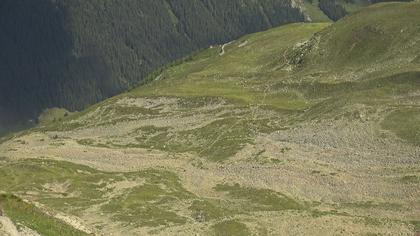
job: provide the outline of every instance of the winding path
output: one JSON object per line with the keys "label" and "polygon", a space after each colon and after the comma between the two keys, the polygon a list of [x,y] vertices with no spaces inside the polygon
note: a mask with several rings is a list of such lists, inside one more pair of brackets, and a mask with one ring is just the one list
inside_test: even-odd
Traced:
{"label": "winding path", "polygon": [[221,52],[220,51],[219,56],[223,56],[225,53],[225,47],[233,43],[235,41],[231,41],[231,42],[226,43],[222,45]]}

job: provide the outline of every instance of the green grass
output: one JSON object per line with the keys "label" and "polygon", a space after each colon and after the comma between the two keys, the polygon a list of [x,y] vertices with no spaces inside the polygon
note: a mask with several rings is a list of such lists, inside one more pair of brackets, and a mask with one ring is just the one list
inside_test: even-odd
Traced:
{"label": "green grass", "polygon": [[[35,191],[41,193],[38,200],[43,203],[51,203],[57,209],[68,211],[77,214],[78,210],[84,209],[90,205],[95,201],[101,200],[103,193],[100,189],[102,181],[109,182],[123,180],[123,178],[116,176],[112,173],[101,172],[87,167],[64,162],[59,162],[44,160],[27,160],[25,161],[13,162],[0,166],[0,188],[7,192],[20,193],[24,193],[28,191]],[[47,184],[62,185],[68,185],[63,192],[53,192],[45,187]]]}
{"label": "green grass", "polygon": [[[25,195],[26,192],[37,192],[35,200],[53,209],[71,214],[80,215],[83,211],[94,205],[101,205],[101,212],[122,224],[153,227],[185,224],[189,218],[178,213],[178,209],[173,207],[188,202],[193,202],[189,208],[191,212],[191,218],[203,221],[218,219],[237,214],[238,210],[235,206],[245,206],[239,211],[274,211],[294,209],[301,209],[302,205],[288,197],[270,190],[246,188],[238,185],[218,185],[215,189],[221,192],[226,192],[230,198],[224,202],[200,199],[183,188],[178,177],[171,172],[152,170],[138,172],[124,173],[103,172],[87,167],[70,163],[45,160],[27,160],[16,162],[8,161],[0,166],[0,189],[8,192]],[[108,197],[103,197],[113,192],[112,184],[122,181],[132,181],[140,183],[119,191]],[[56,186],[55,190],[48,186]]]}
{"label": "green grass", "polygon": [[305,0],[304,3],[305,10],[309,15],[313,23],[314,22],[329,22],[332,20],[320,10],[319,5],[319,1],[317,0],[313,0],[311,1]]}
{"label": "green grass", "polygon": [[8,195],[2,194],[0,197],[0,205],[4,211],[7,216],[17,225],[21,224],[37,232],[42,235],[47,236],[54,236],[58,235],[67,236],[82,236],[87,234],[74,228],[59,220],[49,216],[44,213],[37,208],[23,201],[17,197],[13,195]]}
{"label": "green grass", "polygon": [[180,183],[178,177],[171,173],[167,172],[162,172],[148,171],[140,174],[140,177],[146,178],[146,183],[140,186],[127,190],[124,194],[111,198],[108,203],[102,206],[103,211],[113,215],[115,219],[133,224],[136,224],[140,226],[155,226],[178,224],[186,224],[186,218],[179,215],[170,208],[177,205],[184,200],[194,198],[194,195],[185,190]]}
{"label": "green grass", "polygon": [[389,114],[382,123],[382,127],[393,132],[401,138],[407,141],[416,145],[420,145],[420,109],[414,108],[407,108],[403,109],[400,109]]}
{"label": "green grass", "polygon": [[88,146],[96,147],[109,148],[110,146],[105,144],[99,143],[98,143],[93,139],[79,139],[81,140],[77,140],[77,143],[81,145]]}
{"label": "green grass", "polygon": [[347,207],[353,208],[372,209],[378,209],[391,210],[398,211],[403,209],[403,207],[402,205],[397,203],[381,202],[366,201],[364,202],[359,202],[345,203],[341,204],[342,206]]}
{"label": "green grass", "polygon": [[407,175],[401,178],[401,182],[406,183],[420,184],[420,176],[412,175]]}
{"label": "green grass", "polygon": [[401,66],[406,66],[410,63],[406,59],[416,57],[419,52],[419,44],[408,46],[411,39],[419,38],[420,34],[417,27],[414,23],[418,17],[418,13],[420,9],[420,3],[387,3],[383,4],[377,4],[363,9],[345,18],[318,34],[318,39],[314,41],[314,48],[305,58],[305,70],[319,71],[323,71],[327,70],[331,77],[344,72],[355,71],[368,68],[372,69],[386,62],[388,66],[380,69],[383,70],[396,70]]}
{"label": "green grass", "polygon": [[[329,24],[294,24],[280,28],[247,36],[225,48],[227,52],[223,57],[218,55],[218,49],[209,49],[201,53],[201,57],[191,61],[170,68],[162,74],[163,79],[138,88],[130,92],[129,96],[158,96],[199,97],[221,97],[247,105],[263,105],[279,109],[294,110],[302,110],[308,106],[308,101],[297,91],[269,91],[264,94],[264,88],[278,72],[268,73],[266,69],[273,67],[273,60],[282,60],[282,52],[295,43],[311,36]],[[240,42],[249,41],[246,46],[239,48]]]}
{"label": "green grass", "polygon": [[38,119],[39,124],[44,125],[45,125],[52,122],[58,122],[62,121],[65,117],[69,116],[71,113],[65,109],[61,108],[51,108],[49,109],[45,109],[41,114]]}
{"label": "green grass", "polygon": [[[101,204],[103,213],[107,214],[119,222],[153,226],[172,224],[185,224],[185,217],[180,216],[168,207],[195,197],[194,195],[185,190],[180,183],[178,177],[170,172],[154,170],[147,170],[139,172],[123,173],[103,172],[84,166],[63,162],[44,160],[27,160],[15,162],[9,162],[0,165],[0,190],[23,195],[28,191],[37,192],[36,200],[53,209],[66,212],[70,214],[79,215],[88,208],[97,204]],[[133,186],[117,192],[112,197],[104,197],[113,191],[112,185],[122,181],[138,182],[138,186]],[[47,186],[58,186],[56,190]]]}
{"label": "green grass", "polygon": [[194,200],[189,208],[192,212],[192,217],[198,221],[201,222],[205,222],[226,217],[231,216],[235,214],[235,212],[223,206],[225,204],[222,204],[218,201],[212,200],[208,200],[202,199],[204,200]]}
{"label": "green grass", "polygon": [[230,198],[238,200],[245,200],[243,207],[250,208],[255,210],[268,211],[296,210],[304,209],[304,205],[289,197],[283,194],[267,189],[259,189],[247,187],[243,187],[238,184],[231,185],[225,184],[218,184],[214,189],[219,192],[225,192]]}
{"label": "green grass", "polygon": [[182,131],[171,135],[170,132],[161,133],[148,139],[146,143],[146,147],[152,147],[150,146],[171,152],[193,152],[212,161],[223,161],[234,155],[247,144],[253,142],[252,138],[257,132],[265,133],[269,133],[279,128],[275,126],[270,126],[269,121],[265,119],[261,120],[251,118],[248,113],[241,117],[228,117],[214,121],[211,123],[203,127],[186,131]]}
{"label": "green grass", "polygon": [[215,224],[213,227],[215,236],[249,236],[253,234],[251,232],[245,224],[240,222],[236,220],[227,220],[229,221],[225,221]]}
{"label": "green grass", "polygon": [[40,125],[32,129],[32,131],[48,132],[49,131],[67,131],[74,130],[80,128],[85,127],[89,124],[88,121],[84,120],[85,116],[90,114],[96,110],[102,107],[107,106],[114,103],[120,96],[116,96],[111,98],[93,105],[79,112],[73,112],[68,115],[64,117],[58,122],[50,122],[43,125]]}
{"label": "green grass", "polygon": [[271,119],[267,118],[260,119],[258,116],[254,117],[247,111],[242,114],[226,114],[218,119],[202,127],[191,129],[174,131],[171,127],[158,127],[151,125],[140,127],[129,134],[137,140],[128,144],[120,144],[110,141],[105,143],[97,142],[92,139],[86,139],[78,140],[79,144],[83,145],[101,147],[126,148],[137,148],[156,149],[172,153],[180,153],[189,152],[212,161],[223,161],[234,155],[246,145],[252,143],[252,138],[258,133],[270,133],[282,128],[277,123],[273,123]]}

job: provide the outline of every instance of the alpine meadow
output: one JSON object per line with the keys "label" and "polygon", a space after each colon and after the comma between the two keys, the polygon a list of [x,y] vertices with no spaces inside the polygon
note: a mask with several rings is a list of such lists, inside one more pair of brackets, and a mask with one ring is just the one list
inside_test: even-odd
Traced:
{"label": "alpine meadow", "polygon": [[269,236],[286,235],[399,235],[420,236],[420,2],[375,2],[356,0],[287,1],[283,0],[30,0],[1,0],[0,5],[0,46],[0,122],[3,135],[0,139],[0,235],[18,236],[141,235]]}

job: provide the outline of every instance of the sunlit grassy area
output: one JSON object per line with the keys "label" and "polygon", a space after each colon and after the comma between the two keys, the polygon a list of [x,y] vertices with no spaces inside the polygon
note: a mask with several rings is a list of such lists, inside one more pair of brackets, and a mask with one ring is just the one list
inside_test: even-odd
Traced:
{"label": "sunlit grassy area", "polygon": [[220,48],[214,48],[206,50],[191,61],[171,68],[164,72],[159,80],[138,88],[129,93],[130,96],[151,96],[208,97],[221,97],[245,104],[252,105],[265,105],[277,109],[300,110],[305,108],[310,104],[299,91],[291,89],[273,91],[268,89],[273,81],[286,80],[284,71],[275,70],[273,63],[284,60],[283,54],[296,43],[311,37],[315,33],[330,24],[294,24],[244,37],[225,47],[227,53],[222,56],[219,55]]}
{"label": "sunlit grassy area", "polygon": [[[97,204],[102,205],[102,211],[123,222],[133,222],[143,225],[164,225],[174,223],[185,223],[185,219],[166,207],[179,201],[194,197],[181,186],[177,177],[173,174],[168,172],[153,170],[129,173],[115,173],[99,171],[85,166],[77,165],[66,162],[58,162],[46,160],[29,160],[18,162],[13,162],[0,165],[0,187],[3,191],[16,193],[21,195],[27,192],[38,192],[36,200],[49,207],[79,216],[84,210]],[[3,197],[1,200],[5,201],[6,213],[10,213],[10,218],[20,220],[18,213],[26,208],[34,209],[34,217],[39,217],[40,211],[12,197]],[[122,182],[128,182],[130,187],[117,191],[115,186]],[[38,227],[31,224],[27,227]],[[32,220],[24,218],[24,222]]]}
{"label": "sunlit grassy area", "polygon": [[88,234],[82,231],[76,229],[61,221],[46,214],[32,205],[23,201],[19,198],[13,195],[2,194],[0,197],[0,205],[7,216],[11,218],[14,223],[18,225],[23,225],[43,235],[48,236],[54,236],[58,235],[69,236],[87,236]]}

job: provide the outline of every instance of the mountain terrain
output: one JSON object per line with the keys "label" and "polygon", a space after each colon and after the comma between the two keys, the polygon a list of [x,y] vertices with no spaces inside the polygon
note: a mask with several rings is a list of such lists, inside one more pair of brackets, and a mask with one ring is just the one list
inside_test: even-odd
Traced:
{"label": "mountain terrain", "polygon": [[0,142],[0,232],[20,232],[25,235],[295,235],[417,235],[420,228],[420,2],[404,3],[382,3],[357,10],[336,22],[310,23],[295,23],[244,36],[230,42],[211,46],[151,75],[149,82],[89,107],[81,112],[70,112],[60,109],[50,109],[42,114],[39,125],[31,129],[3,137]]}
{"label": "mountain terrain", "polygon": [[305,17],[303,12],[289,0],[238,1],[190,0],[173,1],[161,0],[154,1],[144,0],[137,1],[123,0],[41,0],[37,1],[29,0],[5,0],[0,2],[0,27],[2,31],[0,39],[1,51],[0,57],[1,63],[0,119],[2,124],[15,124],[17,119],[25,123],[30,119],[34,121],[45,108],[60,107],[75,111],[116,94],[141,82],[152,71],[170,62],[183,57],[196,50],[233,39],[243,35],[286,23],[304,21]]}
{"label": "mountain terrain", "polygon": [[210,46],[227,42],[244,35],[292,22],[337,20],[353,10],[369,3],[361,1],[351,2],[343,2],[332,0],[305,2],[290,0],[235,0],[227,1],[205,0],[182,0],[178,1],[158,0],[154,1],[108,0],[2,0],[0,6],[0,134],[34,125],[37,121],[39,114],[46,109],[57,107],[73,111],[79,111],[93,104],[147,81],[149,74],[160,70],[169,63],[178,63],[186,56],[193,52]]}

